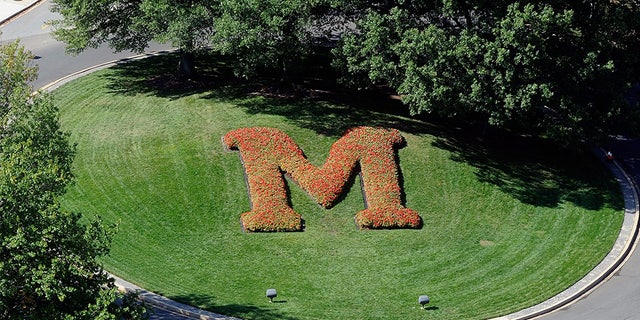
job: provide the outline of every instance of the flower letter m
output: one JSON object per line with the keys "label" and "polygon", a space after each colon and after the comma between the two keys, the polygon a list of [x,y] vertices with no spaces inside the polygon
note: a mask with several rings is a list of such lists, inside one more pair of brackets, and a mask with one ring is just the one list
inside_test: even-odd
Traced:
{"label": "flower letter m", "polygon": [[393,129],[358,127],[350,130],[332,145],[327,161],[319,168],[309,163],[300,147],[287,135],[278,129],[258,127],[239,129],[228,132],[223,138],[224,147],[229,150],[239,150],[246,175],[251,203],[251,211],[241,215],[241,221],[245,230],[266,232],[279,231],[299,231],[303,228],[302,217],[289,206],[284,177],[285,172],[319,204],[326,208],[331,206],[341,194],[351,175],[359,163],[365,197],[365,210],[356,213],[356,222],[360,227],[372,229],[387,228],[421,228],[422,220],[416,211],[404,207],[401,198],[401,187],[399,183],[399,173],[395,150],[401,147],[404,141],[398,130]]}

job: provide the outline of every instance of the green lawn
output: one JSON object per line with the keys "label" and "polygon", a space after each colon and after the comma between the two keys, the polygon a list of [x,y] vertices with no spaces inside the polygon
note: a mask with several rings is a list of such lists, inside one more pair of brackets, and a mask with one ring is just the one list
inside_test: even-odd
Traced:
{"label": "green lawn", "polygon": [[[532,139],[495,137],[491,132],[478,136],[453,128],[443,128],[414,120],[345,105],[308,100],[270,99],[244,94],[220,82],[217,89],[160,90],[158,81],[148,81],[146,72],[159,73],[149,67],[173,62],[165,56],[94,73],[70,83],[53,92],[61,111],[61,121],[78,150],[75,166],[77,182],[63,199],[64,207],[120,225],[110,256],[103,260],[107,270],[143,287],[181,301],[224,314],[253,319],[480,319],[503,315],[540,302],[571,285],[598,263],[612,246],[623,220],[622,201],[617,185],[588,153],[565,151],[558,154],[550,144]],[[247,234],[242,232],[238,216],[250,208],[239,154],[222,150],[221,136],[239,127],[266,126],[282,129],[299,144],[311,161],[319,166],[327,156],[330,145],[349,127],[362,125],[395,127],[403,132],[408,145],[399,151],[407,207],[417,210],[425,221],[421,230],[357,231],[352,217],[364,207],[358,177],[345,198],[329,211],[321,208],[293,183],[289,183],[293,206],[307,221],[304,233]],[[424,293],[431,297],[430,309],[421,311],[416,298]],[[280,295],[271,305],[264,292],[274,286]]]}

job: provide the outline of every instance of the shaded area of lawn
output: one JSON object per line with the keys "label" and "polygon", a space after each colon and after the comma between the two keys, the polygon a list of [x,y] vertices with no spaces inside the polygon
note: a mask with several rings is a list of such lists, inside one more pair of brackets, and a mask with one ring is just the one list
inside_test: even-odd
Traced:
{"label": "shaded area of lawn", "polygon": [[[608,198],[597,190],[604,188],[615,188],[615,182],[607,179],[609,174],[582,145],[575,148],[564,148],[556,146],[549,141],[528,137],[518,137],[501,132],[486,132],[481,135],[470,136],[461,130],[441,137],[434,143],[436,147],[451,151],[454,160],[465,162],[477,168],[476,174],[479,180],[493,184],[525,203],[545,207],[555,207],[565,201],[590,210],[598,210],[606,206],[618,203],[617,199]],[[615,210],[623,210],[621,206],[615,206]],[[582,161],[586,156],[589,161]]]}
{"label": "shaded area of lawn", "polygon": [[143,94],[175,99],[195,94],[206,93],[205,98],[217,100],[230,100],[250,114],[267,114],[284,116],[297,126],[313,130],[320,135],[338,137],[355,125],[390,127],[406,132],[419,135],[433,135],[438,137],[433,146],[452,152],[453,160],[464,162],[474,166],[479,180],[493,184],[525,203],[538,206],[555,207],[565,200],[590,210],[597,210],[609,203],[615,203],[615,199],[605,199],[598,193],[592,191],[603,187],[602,182],[608,176],[607,172],[586,177],[583,172],[596,172],[604,170],[596,161],[579,162],[575,166],[575,159],[591,155],[581,146],[561,147],[539,138],[516,136],[500,130],[451,122],[441,119],[431,123],[409,118],[407,109],[397,98],[384,91],[350,91],[336,88],[335,76],[322,57],[312,62],[297,84],[279,94],[279,89],[271,86],[276,80],[264,75],[252,81],[235,78],[226,57],[203,55],[199,56],[199,78],[195,80],[182,80],[175,77],[178,55],[170,54],[118,65],[109,88],[115,93],[128,95]]}
{"label": "shaded area of lawn", "polygon": [[[232,314],[242,319],[284,320],[298,320],[300,318],[285,314],[273,306],[273,304],[279,304],[288,302],[286,300],[275,298],[271,307],[267,307],[250,305],[230,304],[224,305],[216,304],[213,298],[209,295],[187,294],[188,295],[172,296],[171,299],[199,307],[199,308],[213,311],[220,314],[227,315]],[[266,296],[264,301],[267,301]]]}

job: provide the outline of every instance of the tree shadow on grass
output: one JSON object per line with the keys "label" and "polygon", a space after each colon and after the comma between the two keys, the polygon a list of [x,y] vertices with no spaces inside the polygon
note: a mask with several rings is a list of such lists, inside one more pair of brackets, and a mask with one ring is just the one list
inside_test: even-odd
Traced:
{"label": "tree shadow on grass", "polygon": [[356,126],[366,126],[394,128],[408,133],[419,134],[434,134],[437,129],[427,123],[386,113],[376,112],[369,108],[353,105],[337,104],[337,102],[329,102],[325,100],[307,99],[290,99],[255,97],[247,99],[236,101],[236,106],[243,109],[247,114],[270,114],[284,117],[297,126],[312,130],[320,135],[338,137],[342,136],[347,130]]}
{"label": "tree shadow on grass", "polygon": [[206,295],[190,294],[188,295],[184,295],[171,297],[171,299],[184,303],[202,308],[209,311],[223,315],[235,317],[243,319],[279,320],[297,320],[298,318],[284,313],[277,310],[277,303],[286,303],[281,300],[274,300],[273,307],[269,308],[259,306],[235,304],[221,305],[215,304],[214,298]]}
{"label": "tree shadow on grass", "polygon": [[[336,76],[329,66],[317,67],[315,62],[305,68],[306,72],[302,72],[290,86],[283,86],[275,76],[266,71],[249,80],[238,78],[233,75],[232,63],[229,57],[211,54],[202,54],[198,56],[197,78],[192,80],[179,78],[177,72],[178,54],[170,53],[137,60],[124,60],[109,69],[113,71],[104,75],[108,80],[108,88],[111,93],[133,96],[139,94],[150,95],[174,100],[195,94],[207,93],[203,98],[231,100],[250,114],[271,113],[292,117],[302,125],[320,133],[339,136],[354,124],[365,121],[371,125],[394,126],[405,131],[415,133],[425,133],[425,123],[409,119],[408,109],[397,99],[390,99],[390,93],[380,90],[357,91],[340,88],[336,83]],[[402,121],[398,116],[405,117]]]}
{"label": "tree shadow on grass", "polygon": [[494,130],[475,130],[479,134],[471,135],[469,130],[460,131],[452,130],[448,135],[439,137],[434,141],[433,146],[452,152],[452,159],[470,164],[476,168],[476,175],[479,181],[492,184],[524,203],[542,207],[556,207],[565,201],[589,210],[597,210],[606,207],[622,210],[622,202],[619,196],[619,187],[607,170],[585,146],[562,147],[551,141],[533,137],[525,137]]}
{"label": "tree shadow on grass", "polygon": [[228,59],[220,56],[212,57],[201,55],[195,57],[201,61],[196,68],[198,76],[193,79],[180,78],[178,71],[179,53],[168,53],[148,57],[144,59],[134,60],[121,60],[114,66],[110,68],[112,72],[103,76],[108,79],[108,89],[113,93],[132,96],[138,94],[143,94],[166,98],[173,100],[207,91],[213,88],[220,90],[226,87],[235,89],[225,93],[230,96],[239,95],[242,91],[242,83],[232,75]]}
{"label": "tree shadow on grass", "polygon": [[[351,104],[342,105],[308,100],[287,100],[262,97],[240,101],[237,105],[250,114],[269,114],[283,116],[297,126],[313,130],[319,134],[338,137],[351,127],[364,125],[396,128],[404,132],[420,135],[432,135],[436,137],[432,145],[437,148],[450,151],[452,160],[466,163],[476,168],[476,175],[479,181],[493,184],[523,203],[544,207],[556,207],[565,201],[589,210],[598,210],[604,207],[610,207],[621,210],[621,202],[618,198],[618,187],[604,166],[587,150],[581,146],[563,147],[548,140],[531,137],[517,136],[501,130],[494,130],[468,125],[455,129],[459,124],[442,122],[438,125],[401,116],[371,110],[363,106]],[[387,97],[390,106],[396,103]],[[380,98],[376,103],[381,103],[385,98]]]}
{"label": "tree shadow on grass", "polygon": [[443,122],[438,125],[385,113],[373,112],[362,106],[332,104],[314,101],[288,101],[261,98],[238,102],[238,107],[244,108],[246,113],[255,114],[261,113],[283,116],[298,126],[312,130],[323,135],[339,137],[349,128],[362,125],[392,127],[402,131],[419,135],[432,135],[436,137],[432,145],[437,148],[450,151],[452,160],[466,163],[476,168],[476,175],[479,181],[496,185],[504,192],[524,203],[542,207],[556,207],[565,201],[589,210],[599,210],[607,206],[622,211],[622,202],[619,198],[618,186],[604,166],[583,146],[564,147],[545,139],[514,135],[501,130],[494,130],[467,125],[454,129],[461,124]]}
{"label": "tree shadow on grass", "polygon": [[621,210],[622,201],[618,199],[617,187],[604,167],[587,152],[579,147],[561,148],[547,140],[513,135],[508,132],[470,125],[466,123],[408,117],[408,110],[397,98],[384,90],[362,91],[349,91],[336,85],[335,76],[328,66],[320,67],[311,65],[295,87],[284,89],[272,84],[278,80],[265,73],[249,81],[235,78],[226,57],[206,55],[199,57],[199,78],[195,80],[181,80],[175,77],[179,57],[173,53],[116,65],[110,75],[109,89],[113,92],[126,95],[145,94],[174,99],[201,93],[203,99],[230,101],[249,114],[266,114],[282,116],[294,125],[314,131],[323,136],[339,137],[354,126],[375,126],[396,128],[404,132],[420,135],[430,135],[437,138],[432,146],[452,152],[452,160],[466,163],[474,167],[479,181],[493,184],[522,202],[543,207],[555,207],[566,201],[587,209],[596,210],[608,206]]}

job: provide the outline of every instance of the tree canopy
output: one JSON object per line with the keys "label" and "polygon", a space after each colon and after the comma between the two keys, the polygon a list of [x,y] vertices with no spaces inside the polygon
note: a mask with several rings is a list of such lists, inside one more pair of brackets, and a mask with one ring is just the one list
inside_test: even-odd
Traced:
{"label": "tree canopy", "polygon": [[164,0],[137,0],[131,1],[109,0],[94,1],[54,0],[53,11],[61,13],[63,18],[53,22],[54,29],[53,35],[67,44],[67,50],[72,53],[78,53],[89,47],[95,48],[101,44],[106,43],[116,51],[131,50],[135,52],[143,52],[150,42],[168,43],[183,50],[184,55],[180,69],[189,76],[195,71],[190,60],[192,53],[205,47],[210,43],[210,38],[214,32],[214,19],[217,15],[218,2],[203,0],[172,1]]}
{"label": "tree canopy", "polygon": [[183,49],[191,51],[209,44],[209,38],[213,33],[214,28],[213,21],[217,7],[217,2],[200,0],[179,1],[157,0],[143,0],[125,1],[113,0],[91,1],[55,0],[51,11],[62,13],[63,19],[54,21],[54,35],[66,43],[68,51],[76,53],[90,47],[94,48],[103,43],[107,43],[114,49],[118,51],[127,50],[142,52],[148,45],[150,41],[166,42]]}
{"label": "tree canopy", "polygon": [[424,2],[399,0],[372,2],[357,23],[356,31],[344,36],[342,45],[335,50],[338,57],[334,64],[346,73],[345,82],[361,85],[380,83],[389,85],[398,92],[413,114],[432,113],[444,116],[463,116],[483,119],[494,125],[529,133],[546,135],[562,139],[573,137],[596,137],[622,128],[638,130],[632,119],[637,119],[638,107],[625,101],[625,95],[638,78],[638,62],[640,6],[632,1],[471,1],[442,1]]}
{"label": "tree canopy", "polygon": [[311,49],[313,38],[311,25],[315,9],[319,7],[321,0],[297,0],[285,1],[263,0],[259,1],[251,0],[241,0],[237,1],[221,1],[220,6],[220,15],[216,21],[216,32],[213,37],[212,44],[213,48],[223,54],[235,56],[239,62],[235,73],[245,77],[254,73],[257,68],[264,68],[280,70],[285,74]]}
{"label": "tree canopy", "polygon": [[81,215],[63,211],[58,200],[74,177],[71,171],[75,148],[68,143],[68,135],[59,128],[58,111],[48,96],[43,93],[32,95],[32,90],[27,83],[35,78],[36,70],[30,63],[32,56],[15,42],[0,47],[0,251],[0,319],[120,319],[125,316],[129,319],[144,319],[144,309],[127,296],[119,305],[115,300],[123,298],[95,258],[107,254],[114,229],[105,227],[97,220],[84,224],[80,223]]}
{"label": "tree canopy", "polygon": [[[115,51],[129,50],[141,52],[152,42],[169,43],[183,51],[183,63],[192,64],[184,58],[201,49],[211,47],[216,51],[235,58],[235,74],[246,77],[255,73],[256,69],[263,68],[282,70],[284,75],[308,51],[312,42],[312,33],[319,30],[318,25],[311,27],[313,18],[329,16],[325,13],[330,9],[325,0],[305,1],[301,0],[289,1],[257,0],[223,1],[189,0],[185,1],[149,0],[122,1],[116,0],[90,1],[86,0],[54,0],[53,11],[63,14],[61,19],[54,22],[54,36],[67,43],[68,52],[77,53],[88,47],[94,47],[107,42]],[[184,73],[193,73],[192,65],[183,66]]]}

